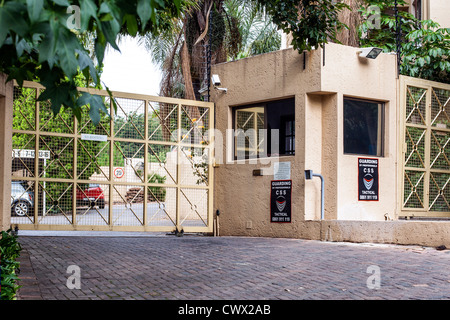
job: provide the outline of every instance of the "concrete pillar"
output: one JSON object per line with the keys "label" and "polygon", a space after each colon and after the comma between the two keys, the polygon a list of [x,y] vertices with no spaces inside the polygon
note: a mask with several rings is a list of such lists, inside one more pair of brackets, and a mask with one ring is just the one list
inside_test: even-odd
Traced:
{"label": "concrete pillar", "polygon": [[0,226],[1,230],[6,230],[10,228],[11,224],[11,211],[10,207],[11,199],[11,179],[12,147],[12,132],[13,110],[13,83],[11,82],[5,83],[6,75],[0,73],[0,211],[1,209],[0,218]]}

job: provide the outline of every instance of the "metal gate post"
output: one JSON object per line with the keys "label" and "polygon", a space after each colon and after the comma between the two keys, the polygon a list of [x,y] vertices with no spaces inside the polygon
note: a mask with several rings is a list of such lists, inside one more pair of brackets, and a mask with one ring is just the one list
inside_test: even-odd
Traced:
{"label": "metal gate post", "polygon": [[148,172],[149,162],[148,148],[149,140],[148,127],[149,123],[148,118],[148,102],[146,99],[144,102],[144,121],[145,131],[144,135],[145,139],[144,146],[144,168],[143,172],[144,186],[144,191],[143,189],[144,194],[143,201],[144,201],[143,214],[143,223],[144,227],[147,226],[148,222],[148,188],[149,190],[148,183]]}
{"label": "metal gate post", "polygon": [[181,156],[180,158],[181,150],[181,136],[182,138],[181,131],[181,104],[178,104],[177,109],[178,107],[178,115],[177,138],[177,162],[176,166],[177,170],[177,184],[176,215],[176,225],[175,230],[176,232],[181,231],[180,220],[180,207],[181,203],[180,199],[181,195],[181,186],[180,188],[181,180]]}
{"label": "metal gate post", "polygon": [[0,176],[3,182],[0,186],[0,231],[9,229],[11,221],[11,208],[10,204],[11,194],[11,181],[12,145],[13,111],[13,86],[11,82],[5,83],[7,75],[0,74]]}
{"label": "metal gate post", "polygon": [[111,230],[112,228],[113,218],[114,190],[113,192],[114,186],[114,123],[115,111],[113,106],[114,102],[110,99],[110,113],[111,117],[110,122],[110,154],[109,177],[109,186],[108,184],[109,191],[109,195],[108,218],[108,225]]}
{"label": "metal gate post", "polygon": [[[35,105],[35,128],[36,132],[35,137],[35,148],[34,167],[35,165],[34,172],[34,226],[39,224],[38,218],[39,210],[39,179],[38,181],[39,173],[39,157],[40,131],[40,104],[38,100],[39,96],[39,88],[36,88]],[[43,215],[45,214],[43,211]]]}
{"label": "metal gate post", "polygon": [[73,129],[74,135],[74,143],[73,147],[74,153],[73,162],[73,176],[74,182],[73,180],[72,201],[72,225],[74,229],[76,229],[77,221],[77,190],[78,168],[78,120],[74,115],[73,117],[74,125]]}

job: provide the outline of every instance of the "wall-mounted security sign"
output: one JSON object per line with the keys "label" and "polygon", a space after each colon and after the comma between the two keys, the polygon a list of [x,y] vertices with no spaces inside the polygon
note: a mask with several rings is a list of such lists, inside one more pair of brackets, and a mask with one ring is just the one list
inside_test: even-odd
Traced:
{"label": "wall-mounted security sign", "polygon": [[292,180],[275,180],[271,182],[271,209],[271,223],[291,223],[291,202]]}
{"label": "wall-mounted security sign", "polygon": [[378,159],[358,158],[358,201],[379,201],[379,175],[378,170],[379,166]]}

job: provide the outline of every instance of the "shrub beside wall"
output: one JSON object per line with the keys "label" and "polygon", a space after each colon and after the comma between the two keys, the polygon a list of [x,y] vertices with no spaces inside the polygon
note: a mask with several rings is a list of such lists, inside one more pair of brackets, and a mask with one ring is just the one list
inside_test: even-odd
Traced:
{"label": "shrub beside wall", "polygon": [[0,294],[0,300],[12,300],[16,299],[16,294],[19,287],[17,283],[19,279],[17,275],[19,271],[19,262],[16,260],[19,256],[22,249],[17,239],[17,235],[12,232],[12,230],[2,231],[0,241],[0,277],[1,281]]}

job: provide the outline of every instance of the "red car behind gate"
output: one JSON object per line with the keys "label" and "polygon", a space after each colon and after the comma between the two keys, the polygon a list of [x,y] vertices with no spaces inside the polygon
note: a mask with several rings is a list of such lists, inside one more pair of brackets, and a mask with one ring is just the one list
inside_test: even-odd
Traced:
{"label": "red car behind gate", "polygon": [[89,184],[88,188],[83,191],[79,189],[77,189],[76,197],[77,205],[78,206],[87,206],[92,207],[97,206],[101,209],[105,209],[105,201],[103,191],[99,184]]}

